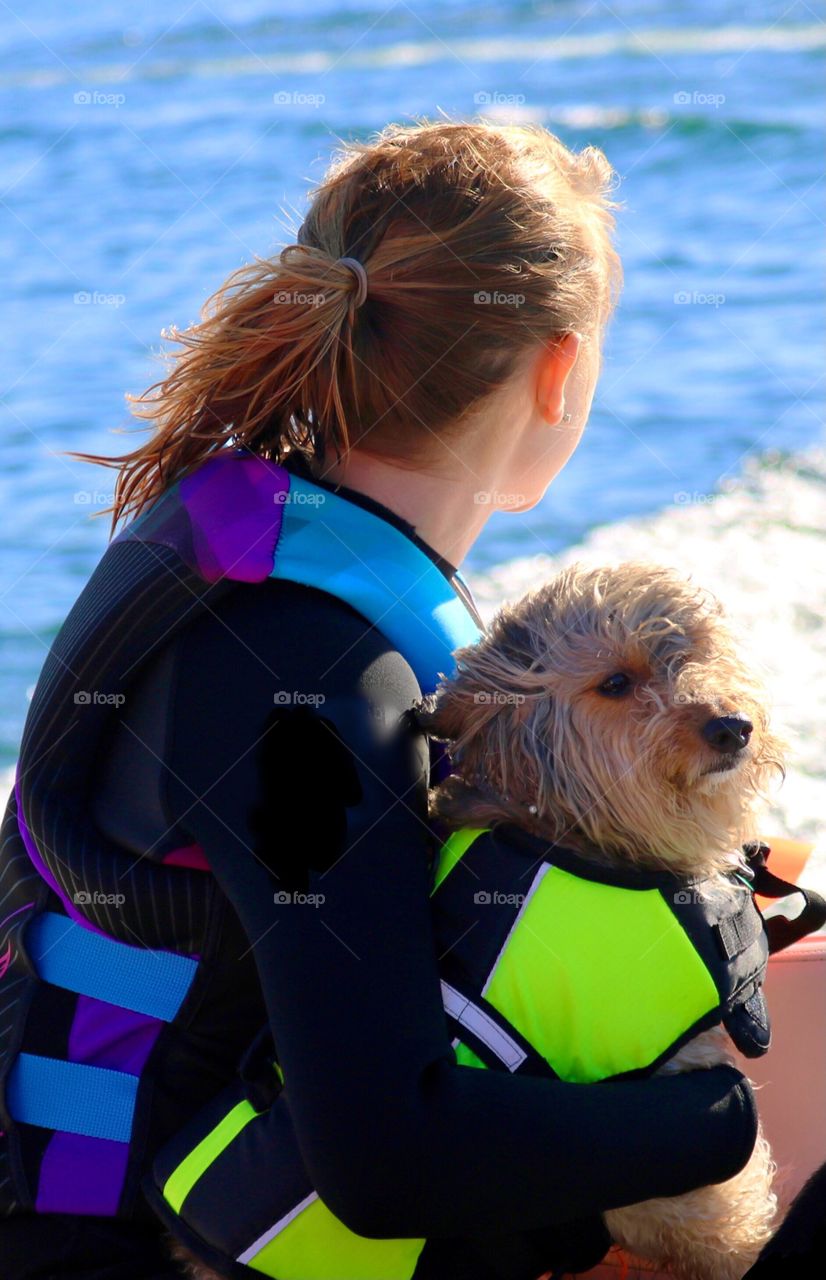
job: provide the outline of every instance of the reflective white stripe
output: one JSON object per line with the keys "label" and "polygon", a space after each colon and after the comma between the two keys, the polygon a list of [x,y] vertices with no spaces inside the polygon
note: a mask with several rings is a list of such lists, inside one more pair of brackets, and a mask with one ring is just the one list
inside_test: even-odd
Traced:
{"label": "reflective white stripe", "polygon": [[443,1004],[446,1011],[460,1025],[465,1027],[475,1035],[477,1039],[487,1047],[513,1072],[525,1061],[527,1054],[484,1010],[476,1006],[443,979],[441,983]]}
{"label": "reflective white stripe", "polygon": [[312,1203],[319,1198],[317,1192],[313,1192],[278,1221],[241,1254],[237,1257],[236,1261],[241,1264],[249,1264],[263,1248],[282,1231],[302,1212]]}
{"label": "reflective white stripe", "polygon": [[518,926],[531,899],[545,875],[552,869],[551,864],[544,862],[538,871],[523,901],[486,980],[481,993],[485,997],[500,961],[510,942],[512,935]]}

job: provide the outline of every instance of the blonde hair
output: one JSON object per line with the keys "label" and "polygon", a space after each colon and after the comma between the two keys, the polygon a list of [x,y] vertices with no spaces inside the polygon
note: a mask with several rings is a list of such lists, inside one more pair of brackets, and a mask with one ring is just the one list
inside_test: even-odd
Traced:
{"label": "blonde hair", "polygon": [[[80,456],[118,469],[112,524],[139,510],[214,451],[230,443],[279,462],[293,449],[314,458],[358,446],[413,462],[509,378],[523,352],[574,330],[589,338],[606,322],[621,283],[621,267],[611,241],[613,172],[601,151],[590,147],[576,155],[543,128],[476,123],[441,122],[389,127],[370,142],[346,144],[315,192],[295,244],[237,270],[205,304],[200,322],[167,335],[178,345],[167,376],[132,401],[133,414],[154,424],[154,435],[138,449],[118,457]],[[357,308],[358,276],[338,259],[348,256],[364,264],[368,281],[366,301]]]}

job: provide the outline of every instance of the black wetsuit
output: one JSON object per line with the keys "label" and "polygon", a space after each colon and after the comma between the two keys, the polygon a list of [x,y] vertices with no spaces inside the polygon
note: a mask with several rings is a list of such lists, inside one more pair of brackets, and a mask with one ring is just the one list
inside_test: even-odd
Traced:
{"label": "black wetsuit", "polygon": [[[539,1270],[556,1264],[555,1224],[590,1218],[595,1260],[604,1244],[598,1211],[723,1180],[743,1166],[755,1141],[756,1115],[749,1087],[735,1070],[723,1067],[679,1077],[583,1086],[456,1067],[443,1012],[428,902],[430,837],[426,823],[427,750],[411,724],[399,731],[397,718],[420,697],[418,684],[406,660],[353,609],[321,591],[273,579],[237,587],[163,650],[140,677],[101,763],[94,817],[106,834],[138,849],[179,831],[182,844],[198,842],[235,911],[254,955],[266,1010],[290,1088],[290,1107],[307,1170],[324,1201],[348,1226],[365,1235],[491,1238],[513,1231],[533,1233]],[[147,1253],[135,1271],[135,1224],[73,1219],[73,1246],[51,1219],[17,1217],[0,1226],[3,1278],[170,1276],[148,1220],[140,1234]],[[282,890],[322,894],[323,904],[298,911],[276,900]],[[410,534],[409,527],[375,504],[364,504]]]}

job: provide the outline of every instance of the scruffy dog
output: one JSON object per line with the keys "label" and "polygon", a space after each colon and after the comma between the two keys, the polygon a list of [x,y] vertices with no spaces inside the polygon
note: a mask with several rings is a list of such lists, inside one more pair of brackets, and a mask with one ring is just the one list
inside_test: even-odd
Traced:
{"label": "scruffy dog", "polygon": [[[481,641],[458,652],[456,675],[442,685],[425,723],[430,733],[450,741],[454,773],[433,795],[435,813],[454,827],[510,823],[602,863],[719,878],[721,892],[732,891],[724,878],[743,843],[756,838],[756,815],[771,775],[782,768],[782,744],[769,730],[763,692],[739,656],[718,604],[707,594],[664,567],[627,563],[611,569],[572,567],[535,592],[502,609]],[[631,1254],[670,1268],[681,1280],[739,1280],[770,1236],[777,1203],[771,1189],[774,1170],[768,1144],[761,1134],[747,1167],[725,1183],[608,1212],[605,1220],[614,1239]],[[704,1032],[682,1048],[659,1070],[677,1072],[730,1062],[731,1043],[722,1027]]]}
{"label": "scruffy dog", "polygon": [[[433,812],[453,828],[512,824],[604,865],[718,879],[720,893],[733,893],[730,875],[742,845],[757,835],[756,815],[773,771],[782,770],[782,744],[769,730],[762,690],[739,655],[716,601],[669,570],[641,563],[594,570],[574,566],[534,593],[501,610],[483,639],[457,653],[457,670],[419,716],[424,728],[449,743],[454,773],[432,794]],[[747,1167],[726,1183],[609,1212],[605,1216],[612,1237],[630,1253],[668,1268],[682,1280],[740,1280],[770,1235],[776,1209],[771,1154],[761,1133]],[[705,1032],[678,1051],[660,1070],[678,1073],[730,1061],[731,1042],[721,1027]],[[216,1280],[216,1274],[178,1246],[174,1256],[191,1265],[192,1280]]]}

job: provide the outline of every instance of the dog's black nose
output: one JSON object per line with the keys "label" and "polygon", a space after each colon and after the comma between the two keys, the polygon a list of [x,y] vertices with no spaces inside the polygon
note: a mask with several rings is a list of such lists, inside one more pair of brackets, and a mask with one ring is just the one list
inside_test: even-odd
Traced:
{"label": "dog's black nose", "polygon": [[733,754],[747,746],[753,730],[753,724],[744,716],[737,714],[710,719],[703,727],[702,734],[711,747],[722,754]]}

